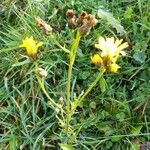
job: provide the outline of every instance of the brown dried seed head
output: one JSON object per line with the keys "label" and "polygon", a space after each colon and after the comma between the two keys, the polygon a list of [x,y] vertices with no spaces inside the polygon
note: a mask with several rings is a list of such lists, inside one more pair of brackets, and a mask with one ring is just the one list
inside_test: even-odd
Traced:
{"label": "brown dried seed head", "polygon": [[88,22],[91,26],[92,27],[93,27],[97,24],[98,20],[96,19],[94,15],[89,14],[85,16],[84,21],[84,22]]}
{"label": "brown dried seed head", "polygon": [[83,22],[84,19],[87,14],[86,12],[82,12],[77,20],[77,25],[78,27],[82,26]]}
{"label": "brown dried seed head", "polygon": [[90,33],[91,27],[91,26],[87,24],[83,24],[80,28],[79,26],[79,31],[81,36],[88,35]]}
{"label": "brown dried seed head", "polygon": [[34,71],[41,77],[46,77],[48,75],[47,71],[42,68],[38,68]]}
{"label": "brown dried seed head", "polygon": [[66,11],[66,16],[69,18],[73,18],[75,15],[73,10],[69,9]]}
{"label": "brown dried seed head", "polygon": [[81,12],[80,17],[78,18],[83,19],[87,16],[87,13],[85,12]]}
{"label": "brown dried seed head", "polygon": [[67,20],[68,24],[68,25],[71,29],[75,29],[77,26],[76,18],[72,18]]}
{"label": "brown dried seed head", "polygon": [[73,11],[74,10],[68,9],[66,13],[68,26],[72,29],[75,29],[77,27],[77,23],[76,20],[77,20],[75,15]]}
{"label": "brown dried seed head", "polygon": [[86,16],[85,14],[84,20],[83,18],[82,24],[79,28],[79,31],[82,36],[89,34],[92,27],[93,27],[97,24],[97,20],[94,15],[88,14]]}
{"label": "brown dried seed head", "polygon": [[39,28],[43,30],[43,32],[47,35],[51,34],[52,30],[52,27],[39,17],[36,18],[36,23]]}

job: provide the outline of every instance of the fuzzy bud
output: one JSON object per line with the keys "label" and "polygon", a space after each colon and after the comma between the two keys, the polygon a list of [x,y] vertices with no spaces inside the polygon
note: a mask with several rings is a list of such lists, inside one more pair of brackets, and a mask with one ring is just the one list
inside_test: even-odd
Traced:
{"label": "fuzzy bud", "polygon": [[48,75],[47,71],[41,68],[38,68],[35,70],[37,74],[41,77],[46,77]]}

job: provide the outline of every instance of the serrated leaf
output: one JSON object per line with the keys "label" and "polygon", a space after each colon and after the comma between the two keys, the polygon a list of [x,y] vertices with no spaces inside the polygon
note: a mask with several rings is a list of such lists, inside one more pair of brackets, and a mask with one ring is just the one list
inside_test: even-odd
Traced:
{"label": "serrated leaf", "polygon": [[112,27],[116,29],[117,33],[120,33],[118,34],[122,35],[126,34],[126,30],[125,32],[124,28],[117,19],[114,18],[113,14],[104,10],[100,9],[98,11],[98,17],[102,19],[102,20],[106,20],[108,24],[112,26]]}
{"label": "serrated leaf", "polygon": [[144,63],[146,59],[147,56],[146,55],[144,52],[136,52],[133,56],[133,57],[136,61],[140,63]]}
{"label": "serrated leaf", "polygon": [[116,118],[120,121],[123,121],[125,117],[125,116],[124,112],[119,112],[121,113],[116,114]]}
{"label": "serrated leaf", "polygon": [[133,13],[133,9],[130,7],[128,7],[124,14],[125,19],[130,19],[131,18]]}
{"label": "serrated leaf", "polygon": [[74,150],[73,146],[72,145],[64,144],[59,144],[59,146],[60,146],[62,150]]}
{"label": "serrated leaf", "polygon": [[107,141],[106,148],[109,149],[113,146],[113,143],[111,141]]}
{"label": "serrated leaf", "polygon": [[137,127],[133,127],[133,129],[131,131],[132,134],[139,134],[143,126],[135,126]]}
{"label": "serrated leaf", "polygon": [[104,78],[102,76],[100,80],[99,80],[101,92],[104,93],[106,89],[106,82]]}

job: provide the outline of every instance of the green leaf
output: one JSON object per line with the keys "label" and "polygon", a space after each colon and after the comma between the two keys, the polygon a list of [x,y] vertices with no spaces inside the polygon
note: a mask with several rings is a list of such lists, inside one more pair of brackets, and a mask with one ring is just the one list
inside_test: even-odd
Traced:
{"label": "green leaf", "polygon": [[110,136],[114,134],[114,130],[111,129],[105,132],[105,136]]}
{"label": "green leaf", "polygon": [[128,7],[124,14],[125,19],[130,19],[131,18],[133,13],[133,9],[130,7]]}
{"label": "green leaf", "polygon": [[144,52],[136,52],[133,56],[133,57],[136,61],[140,63],[144,63],[146,59],[147,56],[146,55]]}
{"label": "green leaf", "polygon": [[98,17],[102,19],[103,20],[107,21],[108,24],[112,26],[112,27],[116,29],[117,33],[120,33],[118,34],[122,35],[126,34],[126,30],[125,32],[124,28],[117,19],[114,18],[113,14],[102,9],[99,9],[98,12]]}
{"label": "green leaf", "polygon": [[139,134],[142,128],[142,126],[135,126],[137,127],[133,127],[133,129],[131,131],[132,134]]}
{"label": "green leaf", "polygon": [[102,76],[99,81],[100,85],[101,92],[104,93],[106,89],[106,82],[104,78]]}
{"label": "green leaf", "polygon": [[96,109],[96,103],[94,101],[90,103],[90,107],[93,109]]}
{"label": "green leaf", "polygon": [[113,145],[114,144],[110,141],[107,141],[106,147],[108,148],[106,149],[110,149]]}
{"label": "green leaf", "polygon": [[64,144],[59,144],[59,145],[62,149],[63,150],[74,150],[73,146],[72,145]]}
{"label": "green leaf", "polygon": [[27,59],[21,62],[19,62],[17,63],[12,65],[12,67],[22,66],[23,65],[27,64],[31,62],[29,59]]}
{"label": "green leaf", "polygon": [[76,134],[74,133],[69,137],[68,142],[69,143],[71,144],[76,142]]}
{"label": "green leaf", "polygon": [[119,142],[121,139],[121,137],[117,136],[115,136],[111,138],[111,141],[114,142]]}
{"label": "green leaf", "polygon": [[96,125],[96,127],[97,127],[99,131],[106,132],[110,130],[111,130],[110,126],[105,123],[98,122]]}
{"label": "green leaf", "polygon": [[119,121],[123,121],[125,117],[125,114],[122,112],[121,112],[117,114],[116,117]]}
{"label": "green leaf", "polygon": [[130,150],[140,150],[140,145],[136,144],[132,144]]}

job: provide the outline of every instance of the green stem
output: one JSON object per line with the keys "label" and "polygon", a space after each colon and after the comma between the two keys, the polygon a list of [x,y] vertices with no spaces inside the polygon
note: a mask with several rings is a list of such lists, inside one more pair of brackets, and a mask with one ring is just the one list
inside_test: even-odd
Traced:
{"label": "green stem", "polygon": [[77,104],[73,109],[73,111],[72,109],[70,115],[71,117],[74,113],[76,109],[84,99],[91,91],[93,88],[97,83],[103,75],[106,70],[103,68],[98,75],[94,81],[93,81],[84,94],[77,99],[78,103]]}
{"label": "green stem", "polygon": [[[43,83],[41,80],[41,79],[37,74],[36,76],[37,80],[43,92],[49,100],[54,106],[53,105],[53,109],[55,105],[58,109],[59,108],[61,107],[56,103],[55,102],[49,95],[47,92]],[[36,70],[38,67],[38,63],[36,60],[34,63]]]}
{"label": "green stem", "polygon": [[93,82],[82,96],[79,101],[79,103],[86,97],[93,88],[97,83],[103,75],[105,71],[105,69],[102,69],[95,80]]}
{"label": "green stem", "polygon": [[53,99],[51,98],[47,92],[43,83],[42,82],[40,77],[38,76],[36,76],[39,84],[43,92],[49,100],[53,105],[59,108],[59,105],[55,103]]}
{"label": "green stem", "polygon": [[80,41],[81,36],[80,35],[79,31],[77,31],[76,37],[73,42],[70,52],[70,59],[68,72],[68,76],[66,90],[67,99],[66,103],[67,117],[67,130],[68,132],[69,123],[69,119],[70,121],[69,117],[70,107],[70,92],[71,82],[72,70],[76,55],[78,46]]}
{"label": "green stem", "polygon": [[51,38],[55,44],[65,52],[68,53],[70,53],[70,51],[64,47],[59,44],[59,43],[53,35],[51,35]]}

